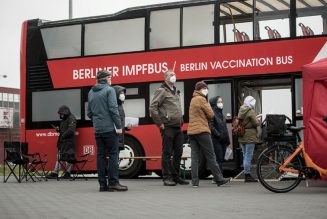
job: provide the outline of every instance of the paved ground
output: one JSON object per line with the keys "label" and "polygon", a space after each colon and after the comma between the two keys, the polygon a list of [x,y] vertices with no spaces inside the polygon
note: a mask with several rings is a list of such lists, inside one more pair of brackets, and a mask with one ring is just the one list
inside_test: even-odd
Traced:
{"label": "paved ground", "polygon": [[129,192],[113,192],[99,193],[96,179],[90,179],[86,181],[60,181],[52,180],[34,183],[30,182],[16,183],[17,182],[0,183],[0,219],[8,219],[31,218],[35,219],[42,218],[94,218],[195,218],[200,219],[204,218],[243,219],[261,219],[265,218],[282,219],[297,219],[302,218],[327,219],[327,187],[306,187],[304,182],[294,190],[285,194],[274,194],[264,189],[259,183],[247,184],[241,181],[233,181],[229,184],[221,187],[211,184],[211,180],[201,180],[199,188],[193,188],[189,186],[163,187],[161,179],[151,178],[129,180],[121,180],[122,184],[129,186]]}

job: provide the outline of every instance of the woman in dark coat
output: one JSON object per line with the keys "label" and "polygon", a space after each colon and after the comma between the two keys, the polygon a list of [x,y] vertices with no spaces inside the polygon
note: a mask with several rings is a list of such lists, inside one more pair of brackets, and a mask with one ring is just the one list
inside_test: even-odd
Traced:
{"label": "woman in dark coat", "polygon": [[213,123],[211,129],[211,135],[215,153],[216,155],[217,163],[218,163],[221,170],[223,170],[222,166],[224,159],[226,148],[230,143],[230,141],[227,127],[226,120],[223,114],[223,99],[219,96],[214,97],[210,98],[209,102],[214,112],[214,116]]}
{"label": "woman in dark coat", "polygon": [[[76,124],[76,120],[75,116],[71,113],[70,108],[65,105],[59,106],[58,113],[61,120],[60,125],[59,127],[55,127],[56,131],[59,132],[59,137],[57,143],[58,152],[57,159],[54,170],[46,177],[50,178],[54,178],[58,177],[58,172],[62,163],[61,162],[68,161],[70,161],[75,159],[75,136]],[[65,178],[69,178],[70,176],[71,166],[70,164],[66,162],[66,166],[67,167],[63,168],[65,172],[63,176]],[[60,163],[59,160],[61,161]]]}
{"label": "woman in dark coat", "polygon": [[118,109],[121,121],[122,129],[122,135],[121,133],[118,137],[119,143],[119,148],[120,150],[124,150],[124,146],[125,144],[124,139],[124,135],[126,130],[130,130],[130,127],[125,127],[125,114],[123,106],[123,104],[125,100],[126,92],[126,88],[118,85],[113,86],[114,90],[115,88],[117,99]]}

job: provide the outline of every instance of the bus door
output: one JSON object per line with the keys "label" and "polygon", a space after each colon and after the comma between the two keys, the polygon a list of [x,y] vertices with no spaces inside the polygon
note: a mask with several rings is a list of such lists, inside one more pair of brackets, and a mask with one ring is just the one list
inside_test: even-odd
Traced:
{"label": "bus door", "polygon": [[[262,78],[254,79],[242,80],[237,83],[238,85],[237,106],[236,113],[238,113],[240,105],[241,106],[245,98],[250,95],[254,97],[256,100],[255,110],[257,116],[261,114],[261,121],[265,121],[264,120],[267,114],[284,114],[292,119],[292,108],[293,110],[292,101],[292,81],[290,77],[285,77],[279,78],[273,77],[275,78]],[[257,158],[266,146],[262,144],[257,144],[253,157],[252,164],[256,164]]]}

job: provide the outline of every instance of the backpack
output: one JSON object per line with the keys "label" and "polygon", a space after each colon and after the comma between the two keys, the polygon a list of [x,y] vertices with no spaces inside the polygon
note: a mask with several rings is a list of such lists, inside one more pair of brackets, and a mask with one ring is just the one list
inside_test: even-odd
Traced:
{"label": "backpack", "polygon": [[238,116],[234,116],[232,120],[232,135],[239,137],[240,137],[244,136],[245,132],[245,126],[242,119],[241,120]]}

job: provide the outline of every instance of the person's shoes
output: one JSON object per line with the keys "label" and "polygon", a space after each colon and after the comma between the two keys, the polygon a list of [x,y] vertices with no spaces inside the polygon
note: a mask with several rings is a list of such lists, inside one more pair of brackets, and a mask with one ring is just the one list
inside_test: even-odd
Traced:
{"label": "person's shoes", "polygon": [[217,186],[221,186],[229,182],[230,180],[230,178],[224,178],[221,180],[216,182]]}
{"label": "person's shoes", "polygon": [[57,179],[58,175],[57,173],[53,172],[52,172],[46,176],[46,178],[51,179]]}
{"label": "person's shoes", "polygon": [[114,185],[109,185],[108,187],[108,191],[110,192],[117,191],[121,192],[126,191],[129,189],[127,188],[129,187],[125,186],[122,185],[118,183]]}
{"label": "person's shoes", "polygon": [[194,188],[198,188],[200,186],[197,184],[193,184],[192,187]]}
{"label": "person's shoes", "polygon": [[100,185],[99,192],[107,192],[108,190],[108,186],[104,185]]}
{"label": "person's shoes", "polygon": [[62,177],[64,179],[70,179],[70,173],[66,172],[65,172]]}
{"label": "person's shoes", "polygon": [[185,185],[189,185],[189,182],[180,178],[177,178],[173,180],[176,184]]}
{"label": "person's shoes", "polygon": [[167,179],[163,181],[163,185],[166,186],[176,186],[176,182],[170,179]]}
{"label": "person's shoes", "polygon": [[253,175],[247,174],[246,173],[244,181],[246,183],[253,182],[257,182],[259,181],[255,179],[251,176]]}

